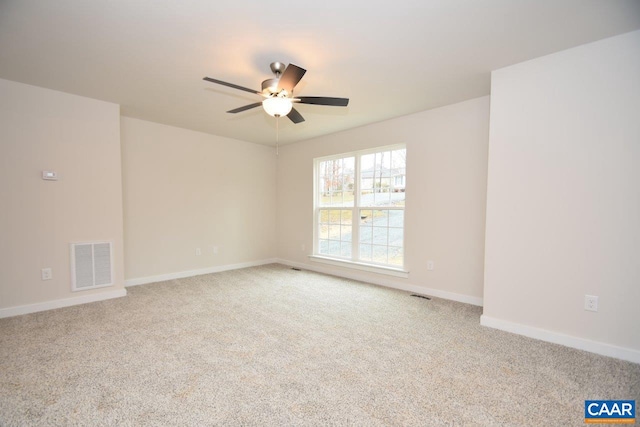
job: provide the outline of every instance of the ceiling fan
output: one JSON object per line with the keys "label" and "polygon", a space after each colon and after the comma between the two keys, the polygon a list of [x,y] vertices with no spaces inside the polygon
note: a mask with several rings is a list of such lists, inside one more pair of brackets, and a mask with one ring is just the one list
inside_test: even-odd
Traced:
{"label": "ceiling fan", "polygon": [[280,62],[274,62],[270,64],[271,71],[275,74],[275,78],[268,79],[262,82],[262,92],[241,86],[204,76],[203,80],[240,90],[256,94],[263,97],[263,101],[247,105],[227,111],[227,113],[236,114],[262,105],[265,111],[270,115],[274,117],[286,116],[295,124],[300,123],[305,121],[302,115],[293,107],[293,103],[308,104],[331,106],[339,106],[344,107],[348,105],[349,99],[345,98],[310,96],[293,97],[293,91],[306,72],[306,70],[293,64],[286,65]]}

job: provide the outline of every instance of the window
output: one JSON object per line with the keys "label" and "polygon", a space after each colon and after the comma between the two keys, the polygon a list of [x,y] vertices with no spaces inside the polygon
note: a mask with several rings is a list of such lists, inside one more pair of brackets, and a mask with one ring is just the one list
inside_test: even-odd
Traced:
{"label": "window", "polygon": [[402,271],[404,267],[404,221],[406,170],[406,147],[397,146],[387,147],[319,159],[315,159],[314,246],[314,258],[326,259],[354,264]]}

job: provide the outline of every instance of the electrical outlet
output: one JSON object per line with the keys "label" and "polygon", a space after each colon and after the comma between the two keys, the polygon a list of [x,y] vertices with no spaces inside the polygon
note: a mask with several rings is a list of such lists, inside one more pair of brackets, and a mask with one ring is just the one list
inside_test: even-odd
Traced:
{"label": "electrical outlet", "polygon": [[432,260],[428,260],[427,263],[427,270],[431,271],[434,270],[434,261]]}
{"label": "electrical outlet", "polygon": [[52,278],[52,268],[43,268],[41,271],[41,278],[43,281],[46,280],[51,280]]}
{"label": "electrical outlet", "polygon": [[584,305],[584,309],[588,311],[598,312],[598,296],[589,295],[585,295]]}
{"label": "electrical outlet", "polygon": [[301,251],[304,252],[306,248],[306,245],[305,244],[301,244]]}
{"label": "electrical outlet", "polygon": [[214,255],[217,255],[219,253],[219,249],[218,246],[213,246],[213,251]]}
{"label": "electrical outlet", "polygon": [[196,248],[195,252],[196,254],[196,256],[200,256],[202,254],[201,249],[202,248]]}

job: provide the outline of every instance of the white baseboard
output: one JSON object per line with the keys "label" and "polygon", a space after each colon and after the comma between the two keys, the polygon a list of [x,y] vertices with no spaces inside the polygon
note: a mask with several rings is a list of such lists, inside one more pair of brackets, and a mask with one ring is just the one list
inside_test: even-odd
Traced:
{"label": "white baseboard", "polygon": [[276,262],[293,267],[309,270],[325,274],[333,275],[383,286],[435,297],[469,304],[479,306],[483,306],[483,299],[476,297],[423,287],[413,284],[400,282],[392,279],[388,279],[382,275],[379,277],[374,277],[360,273],[333,269],[329,267],[318,266],[304,263],[300,263],[282,259],[277,259]]}
{"label": "white baseboard", "polygon": [[594,353],[619,359],[635,363],[640,363],[640,351],[577,337],[567,335],[547,330],[511,322],[482,315],[481,318],[481,325],[521,335],[540,340]]}
{"label": "white baseboard", "polygon": [[194,270],[185,271],[145,277],[130,279],[125,280],[125,287],[135,286],[139,285],[183,278],[219,272],[269,264],[276,263],[277,259],[267,259],[265,260],[253,261],[241,263],[217,266]]}
{"label": "white baseboard", "polygon": [[39,303],[0,309],[0,318],[4,318],[54,309],[62,308],[77,305],[105,300],[127,296],[127,292],[125,288],[121,289],[112,290],[91,294],[55,300]]}

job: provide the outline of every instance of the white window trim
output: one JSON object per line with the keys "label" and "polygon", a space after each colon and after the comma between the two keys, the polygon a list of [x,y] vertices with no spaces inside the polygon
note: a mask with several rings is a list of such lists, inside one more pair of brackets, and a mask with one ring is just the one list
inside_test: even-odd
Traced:
{"label": "white window trim", "polygon": [[311,261],[336,266],[355,269],[380,274],[384,274],[397,277],[405,278],[409,278],[409,271],[403,269],[386,266],[365,263],[358,261],[344,260],[337,258],[326,257],[321,255],[310,255],[309,258]]}
{"label": "white window trim", "polygon": [[[309,256],[310,261],[341,267],[354,269],[404,278],[408,278],[410,272],[402,267],[396,267],[385,265],[379,265],[361,261],[357,261],[326,256],[318,254],[318,214],[319,210],[317,205],[318,201],[318,189],[319,171],[318,164],[323,161],[352,156],[356,158],[364,155],[383,151],[399,149],[406,149],[406,144],[402,143],[343,153],[316,158],[314,159],[313,170],[313,236],[313,254]],[[354,207],[336,207],[336,209],[368,209],[368,207],[360,207],[360,200],[359,183],[360,175],[360,162],[356,160],[356,164],[354,188]],[[359,240],[359,226],[354,233],[353,238]],[[404,241],[406,237],[406,228],[403,226],[403,249],[405,248]],[[406,208],[401,209],[406,212]]]}

